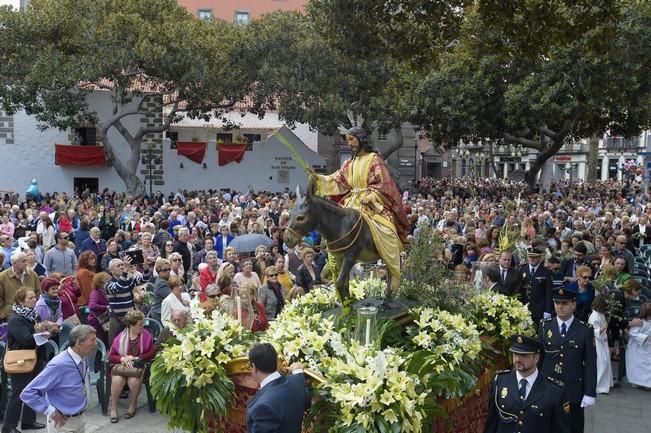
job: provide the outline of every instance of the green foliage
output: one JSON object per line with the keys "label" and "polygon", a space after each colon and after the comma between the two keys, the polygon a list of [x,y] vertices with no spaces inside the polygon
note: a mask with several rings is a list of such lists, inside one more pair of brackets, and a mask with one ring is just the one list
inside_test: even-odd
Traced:
{"label": "green foliage", "polygon": [[422,306],[443,309],[454,312],[459,311],[463,303],[463,299],[468,297],[471,288],[466,284],[453,280],[452,272],[448,270],[444,252],[444,242],[436,230],[431,228],[423,228],[420,232],[417,242],[410,248],[402,267],[399,295],[408,299],[417,300]]}

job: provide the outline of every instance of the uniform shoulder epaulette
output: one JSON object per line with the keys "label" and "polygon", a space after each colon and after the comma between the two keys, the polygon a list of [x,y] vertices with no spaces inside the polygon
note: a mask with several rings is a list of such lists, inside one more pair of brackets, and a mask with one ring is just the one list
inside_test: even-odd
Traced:
{"label": "uniform shoulder epaulette", "polygon": [[548,375],[547,379],[552,383],[563,388],[564,384],[562,381],[552,377],[549,377]]}
{"label": "uniform shoulder epaulette", "polygon": [[508,370],[499,370],[495,372],[495,374],[496,376],[502,374],[510,373],[512,371],[507,369]]}
{"label": "uniform shoulder epaulette", "polygon": [[545,318],[541,319],[541,322],[545,322],[550,321],[554,318],[552,317],[547,317],[549,318]]}

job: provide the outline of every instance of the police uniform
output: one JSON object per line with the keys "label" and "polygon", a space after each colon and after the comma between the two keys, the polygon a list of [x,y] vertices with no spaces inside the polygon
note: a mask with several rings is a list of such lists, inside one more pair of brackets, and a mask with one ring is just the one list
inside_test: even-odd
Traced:
{"label": "police uniform", "polygon": [[[522,398],[518,382],[516,370],[504,370],[496,373],[489,395],[489,406],[484,433],[570,433],[569,403],[565,396],[565,391],[561,383],[545,376],[539,370],[535,380],[526,398]],[[514,335],[515,342],[511,347],[511,351],[522,353],[531,353],[540,352],[541,346],[538,341],[529,337]]]}
{"label": "police uniform", "polygon": [[[544,316],[544,312],[553,313],[552,291],[553,285],[553,275],[541,261],[535,269],[533,274],[531,265],[525,264],[520,267],[520,274],[522,279],[521,288],[522,292],[521,297],[523,303],[528,305],[534,323],[539,323]],[[542,252],[538,250],[533,250],[527,253],[529,257],[542,257]]]}
{"label": "police uniform", "polygon": [[[584,396],[594,399],[596,395],[597,372],[596,363],[596,352],[592,327],[574,317],[564,336],[562,336],[558,318],[554,317],[543,320],[539,337],[544,347],[544,351],[541,372],[563,383],[570,403],[573,433],[584,433],[584,414],[581,405]],[[576,297],[576,293],[565,288],[561,287],[554,290],[553,299],[573,301]]]}

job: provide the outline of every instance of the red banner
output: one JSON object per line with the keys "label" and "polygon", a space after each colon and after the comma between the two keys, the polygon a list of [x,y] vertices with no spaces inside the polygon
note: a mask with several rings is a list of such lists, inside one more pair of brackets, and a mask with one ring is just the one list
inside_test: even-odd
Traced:
{"label": "red banner", "polygon": [[186,157],[192,161],[199,164],[203,162],[206,150],[206,142],[177,142],[177,155],[181,155]]}
{"label": "red banner", "polygon": [[103,146],[93,145],[87,145],[83,146],[77,145],[55,144],[55,164],[62,166],[106,166],[106,159]]}
{"label": "red banner", "polygon": [[219,166],[223,166],[229,163],[234,161],[240,163],[245,155],[247,144],[220,144],[218,151],[218,162]]}

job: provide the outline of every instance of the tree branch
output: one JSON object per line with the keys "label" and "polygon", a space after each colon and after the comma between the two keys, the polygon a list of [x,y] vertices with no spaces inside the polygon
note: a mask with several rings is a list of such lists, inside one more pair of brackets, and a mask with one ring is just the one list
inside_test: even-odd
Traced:
{"label": "tree branch", "polygon": [[537,141],[514,135],[508,132],[504,132],[503,137],[508,141],[513,143],[520,144],[528,148],[534,149],[539,151],[543,151],[543,146]]}
{"label": "tree branch", "polygon": [[146,128],[141,128],[135,136],[135,139],[139,142],[141,141],[143,136],[150,133],[160,133],[166,131],[170,126],[177,112],[180,111],[178,107],[178,103],[175,103],[172,108],[163,124],[159,126]]}
{"label": "tree branch", "polygon": [[393,127],[396,134],[396,139],[393,144],[383,151],[381,153],[382,159],[386,159],[393,153],[402,147],[404,143],[404,138],[402,134],[402,130],[401,125],[398,121]]}

